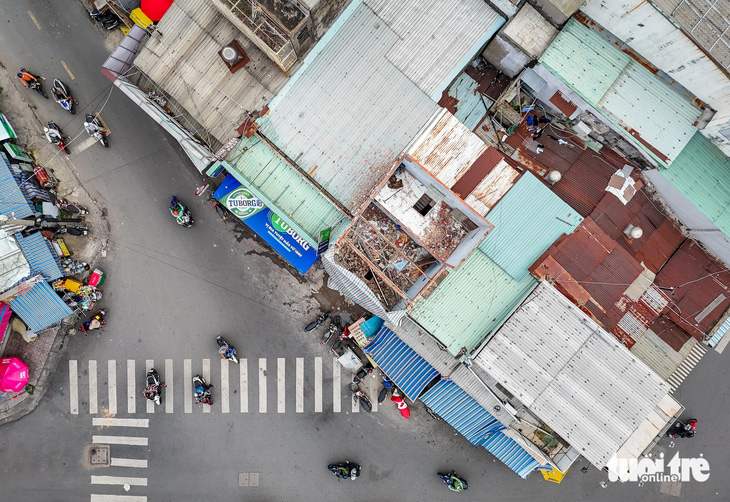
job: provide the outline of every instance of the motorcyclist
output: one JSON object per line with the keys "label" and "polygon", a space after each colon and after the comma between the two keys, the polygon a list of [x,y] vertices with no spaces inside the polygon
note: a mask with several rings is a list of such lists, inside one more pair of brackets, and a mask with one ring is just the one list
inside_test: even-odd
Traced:
{"label": "motorcyclist", "polygon": [[228,358],[234,355],[235,353],[235,349],[226,344],[225,344],[219,347],[219,354],[224,358]]}
{"label": "motorcyclist", "polygon": [[450,481],[447,485],[449,490],[459,492],[464,491],[464,485],[461,479],[452,472],[450,475]]}
{"label": "motorcyclist", "polygon": [[144,392],[144,397],[149,400],[153,400],[154,401],[159,394],[160,393],[159,386],[154,384],[152,384],[147,386]]}
{"label": "motorcyclist", "polygon": [[103,313],[95,315],[91,320],[84,322],[78,330],[84,333],[88,333],[88,331],[105,327],[106,323]]}
{"label": "motorcyclist", "polygon": [[60,142],[58,141],[63,141],[63,137],[58,130],[47,127],[44,127],[45,136],[49,142],[54,144]]}
{"label": "motorcyclist", "polygon": [[183,204],[174,197],[172,198],[171,204],[170,211],[173,216],[177,219],[177,221],[184,225],[189,223],[190,219],[187,213]]}
{"label": "motorcyclist", "polygon": [[38,78],[24,69],[21,70],[17,75],[25,87],[29,88],[33,82],[37,82]]}
{"label": "motorcyclist", "polygon": [[100,132],[104,132],[97,124],[93,122],[89,122],[85,121],[84,126],[88,133],[93,136],[95,133]]}
{"label": "motorcyclist", "polygon": [[66,99],[66,97],[58,88],[54,87],[52,90],[53,95],[55,102],[60,103],[61,101]]}

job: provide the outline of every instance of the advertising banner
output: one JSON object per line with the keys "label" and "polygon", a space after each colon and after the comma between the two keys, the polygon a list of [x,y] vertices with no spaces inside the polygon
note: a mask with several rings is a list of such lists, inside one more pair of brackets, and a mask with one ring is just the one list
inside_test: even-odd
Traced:
{"label": "advertising banner", "polygon": [[267,206],[250,191],[233,177],[229,175],[213,195],[229,210],[262,238],[277,252],[301,273],[305,274],[317,258],[317,249],[290,227],[287,221]]}

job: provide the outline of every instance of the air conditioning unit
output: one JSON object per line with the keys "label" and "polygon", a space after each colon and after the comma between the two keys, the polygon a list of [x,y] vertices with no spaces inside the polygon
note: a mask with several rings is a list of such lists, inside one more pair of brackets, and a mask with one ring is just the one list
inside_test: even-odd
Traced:
{"label": "air conditioning unit", "polygon": [[234,73],[244,67],[250,60],[241,46],[235,39],[222,48],[219,52],[220,57],[232,73]]}

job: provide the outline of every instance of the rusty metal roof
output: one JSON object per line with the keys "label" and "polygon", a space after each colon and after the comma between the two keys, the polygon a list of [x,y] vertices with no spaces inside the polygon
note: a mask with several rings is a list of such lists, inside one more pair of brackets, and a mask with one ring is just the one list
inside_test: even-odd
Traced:
{"label": "rusty metal roof", "polygon": [[464,200],[478,185],[497,165],[504,158],[503,154],[493,147],[489,146],[474,162],[468,169],[456,182],[450,189]]}
{"label": "rusty metal roof", "polygon": [[562,92],[558,90],[550,97],[549,101],[559,110],[567,117],[571,117],[577,110],[577,106],[569,100],[568,100],[563,96]]}

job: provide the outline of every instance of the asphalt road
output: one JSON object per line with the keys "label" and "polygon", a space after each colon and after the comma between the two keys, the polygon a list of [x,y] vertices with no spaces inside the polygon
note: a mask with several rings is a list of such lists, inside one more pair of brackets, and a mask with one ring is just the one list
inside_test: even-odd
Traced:
{"label": "asphalt road", "polygon": [[[687,500],[728,500],[728,478],[723,475],[728,457],[721,432],[728,413],[727,358],[711,351],[681,388],[677,397],[700,420],[697,438],[670,448],[666,439],[658,446],[670,455],[679,450],[684,457],[704,455],[713,470],[709,481],[675,484],[637,483],[598,485],[607,477],[596,469],[580,472],[586,461],[578,461],[561,485],[546,483],[537,472],[523,482],[485,451],[475,448],[443,422],[435,422],[416,404],[410,421],[403,420],[391,404],[371,414],[353,412],[346,387],[348,378],[343,371],[337,386],[331,357],[301,327],[320,309],[315,299],[323,287],[321,271],[301,278],[231,220],[222,222],[211,207],[191,194],[202,179],[174,141],[102,76],[99,67],[108,55],[103,31],[91,23],[77,0],[29,0],[0,3],[2,62],[10,73],[21,67],[69,82],[81,108],[74,117],[32,92],[22,94],[40,117],[57,120],[65,131],[80,131],[84,111],[99,110],[112,131],[108,150],[96,144],[66,157],[82,185],[98,202],[111,230],[111,247],[100,266],[108,273],[103,304],[109,308],[108,327],[98,335],[73,337],[43,403],[30,415],[0,429],[0,488],[3,500],[46,501],[90,500],[91,494],[146,496],[148,501],[443,500],[450,495],[435,473],[452,467],[469,480],[472,489],[456,496],[463,500],[678,500],[671,490]],[[90,467],[85,460],[94,435],[146,438],[147,445],[112,445],[112,458],[133,460],[147,467]],[[210,414],[193,405],[186,409],[185,376],[187,364],[191,373],[203,372],[208,363],[215,401]],[[145,364],[151,359],[169,383],[162,406],[149,414],[141,397]],[[224,333],[246,359],[244,374],[239,366],[221,367],[213,337]],[[326,464],[347,458],[364,466],[364,477],[354,482],[338,482],[326,471]],[[166,208],[173,193],[191,206],[196,223],[190,230],[176,225]],[[147,419],[148,427],[105,427],[93,425],[93,417]],[[133,478],[128,493],[119,485],[91,484],[94,475]],[[128,396],[130,361],[134,361],[134,412]],[[90,380],[89,361],[96,361],[97,385]],[[75,411],[72,380],[78,385]],[[61,59],[76,78],[69,78]],[[89,413],[95,402],[98,414]]]}

